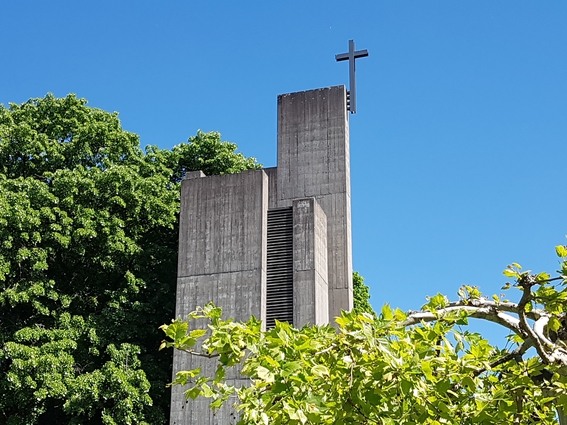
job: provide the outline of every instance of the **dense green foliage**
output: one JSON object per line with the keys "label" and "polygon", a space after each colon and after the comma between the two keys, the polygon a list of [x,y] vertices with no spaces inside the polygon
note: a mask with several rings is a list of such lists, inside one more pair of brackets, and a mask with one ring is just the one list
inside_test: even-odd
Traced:
{"label": "dense green foliage", "polygon": [[169,398],[165,386],[171,375],[171,353],[157,352],[159,336],[156,326],[174,315],[178,231],[179,183],[185,171],[201,170],[208,174],[230,173],[259,167],[255,160],[235,152],[236,144],[221,142],[219,133],[199,133],[187,142],[167,151],[151,147],[142,152],[137,136],[122,129],[117,115],[86,106],[87,102],[72,95],[60,99],[50,96],[0,108],[0,425],[52,423],[100,424],[163,423],[168,414]]}
{"label": "dense green foliage", "polygon": [[[216,359],[218,366],[215,376],[202,376],[199,369],[179,372],[174,384],[187,385],[186,397],[206,396],[212,399],[212,407],[217,408],[234,395],[241,418],[239,424],[383,424],[387,425],[496,424],[567,424],[564,412],[567,406],[567,247],[559,246],[555,249],[561,260],[560,275],[552,278],[548,273],[533,274],[514,263],[503,272],[515,282],[506,284],[503,289],[516,288],[521,294],[517,302],[510,301],[504,296],[484,297],[476,287],[464,286],[458,292],[459,299],[451,303],[443,294],[434,296],[418,311],[407,313],[384,306],[377,320],[369,314],[344,313],[337,319],[338,331],[328,326],[307,326],[298,330],[284,323],[277,323],[274,329],[262,333],[260,323],[255,317],[244,323],[221,319],[221,309],[210,304],[190,314],[189,321],[198,320],[196,326],[180,320],[161,326],[168,338],[161,347],[173,347],[191,354]],[[481,335],[467,328],[470,317],[495,322],[511,332],[505,348],[497,348]],[[242,373],[251,378],[250,387],[234,388],[223,381],[227,369],[242,364]],[[198,328],[203,319],[208,325],[208,330]]]}
{"label": "dense green foliage", "polygon": [[363,313],[368,313],[375,317],[376,317],[376,314],[370,303],[370,298],[369,287],[364,284],[364,279],[356,270],[353,274],[353,311],[358,314]]}

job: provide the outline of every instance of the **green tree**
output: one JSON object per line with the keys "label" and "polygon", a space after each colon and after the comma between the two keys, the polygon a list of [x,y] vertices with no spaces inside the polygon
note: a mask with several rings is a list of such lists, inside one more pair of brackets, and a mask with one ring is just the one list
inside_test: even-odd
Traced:
{"label": "green tree", "polygon": [[202,170],[207,174],[231,173],[261,166],[254,159],[235,152],[236,145],[221,141],[219,133],[199,133],[186,143],[165,151],[152,146],[142,152],[137,136],[122,129],[117,115],[86,106],[86,101],[71,95],[60,99],[49,95],[18,105],[0,106],[0,395],[0,424],[72,423],[91,424],[164,423],[169,413],[169,396],[165,387],[171,376],[171,354],[158,352],[156,323],[162,323],[174,314],[178,229],[179,185],[185,171]]}
{"label": "green tree", "polygon": [[[420,311],[406,313],[385,305],[376,320],[369,314],[344,313],[337,319],[338,331],[330,326],[307,326],[298,330],[285,323],[277,323],[273,329],[262,333],[260,321],[253,317],[246,324],[222,319],[220,309],[210,304],[190,314],[189,320],[207,320],[209,333],[180,320],[161,327],[168,338],[161,347],[172,347],[192,354],[218,359],[218,369],[214,377],[202,376],[199,370],[181,371],[173,384],[188,385],[187,397],[205,396],[213,399],[213,409],[227,401],[230,395],[236,395],[242,424],[460,424],[567,424],[564,413],[567,408],[567,247],[557,246],[556,251],[561,260],[561,269],[557,278],[545,273],[534,274],[513,263],[503,273],[514,280],[502,289],[519,289],[519,299],[514,303],[503,296],[484,297],[476,287],[464,286],[458,291],[458,300],[451,302],[441,294],[433,295]],[[494,347],[483,336],[468,329],[467,324],[471,317],[496,323],[511,331],[505,348]],[[234,388],[223,381],[225,369],[242,364],[242,373],[251,378],[250,387]]]}
{"label": "green tree", "polygon": [[358,314],[363,313],[368,313],[375,317],[377,316],[369,301],[371,296],[369,291],[369,287],[364,284],[364,279],[356,270],[353,274],[353,311]]}

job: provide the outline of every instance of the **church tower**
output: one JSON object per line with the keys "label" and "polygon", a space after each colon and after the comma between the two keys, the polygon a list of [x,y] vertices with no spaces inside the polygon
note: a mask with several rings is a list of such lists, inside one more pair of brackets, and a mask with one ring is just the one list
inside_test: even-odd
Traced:
{"label": "church tower", "polygon": [[[275,320],[286,321],[298,327],[308,324],[328,324],[343,310],[351,310],[353,305],[348,96],[344,85],[278,96],[278,167],[247,171],[233,175],[206,176],[201,172],[189,172],[182,183],[181,198],[176,317],[185,317],[190,311],[211,301],[223,308],[223,317],[246,321],[253,315],[261,319],[267,328],[273,326]],[[234,411],[228,405],[213,413],[207,399],[185,400],[183,388],[175,385],[172,389],[171,425],[207,424],[228,425],[237,421]],[[201,367],[202,373],[212,376],[216,368],[214,360],[195,358],[176,351],[174,355],[173,372]],[[227,377],[228,384],[245,385],[246,381],[237,372]]]}

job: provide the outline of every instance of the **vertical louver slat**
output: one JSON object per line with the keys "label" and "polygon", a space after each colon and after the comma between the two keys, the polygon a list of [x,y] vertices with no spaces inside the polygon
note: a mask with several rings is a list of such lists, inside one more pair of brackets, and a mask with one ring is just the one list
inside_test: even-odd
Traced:
{"label": "vertical louver slat", "polygon": [[273,328],[276,320],[293,324],[293,221],[292,208],[268,210],[267,233],[267,288],[266,325],[267,329]]}

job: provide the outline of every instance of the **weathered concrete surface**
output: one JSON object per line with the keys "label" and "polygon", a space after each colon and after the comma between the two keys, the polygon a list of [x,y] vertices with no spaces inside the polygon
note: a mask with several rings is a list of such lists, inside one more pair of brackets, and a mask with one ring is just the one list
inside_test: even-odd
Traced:
{"label": "weathered concrete surface", "polygon": [[[176,317],[184,317],[198,306],[202,306],[211,301],[223,308],[223,317],[246,321],[253,315],[264,321],[266,300],[266,253],[268,194],[268,177],[262,169],[231,175],[204,177],[193,172],[182,184],[181,195],[180,228]],[[176,425],[203,424],[226,424],[236,423],[236,416],[229,403],[213,415],[206,400],[185,401],[184,392],[186,388],[175,385],[172,389],[171,423]],[[173,362],[173,372],[200,367],[205,375],[214,376],[216,361],[191,356],[175,351]],[[240,386],[247,383],[236,370],[228,374],[227,379]]]}
{"label": "weathered concrete surface", "polygon": [[[199,425],[203,424],[208,425],[235,425],[238,421],[238,414],[232,406],[237,400],[235,397],[227,402],[224,407],[213,412],[210,407],[208,399],[202,398],[198,398],[194,400],[186,400],[182,392],[179,392],[178,397],[172,399],[170,425]],[[226,382],[229,385],[233,385],[239,387],[243,385],[243,380],[235,380],[227,379]]]}
{"label": "weathered concrete surface", "polygon": [[198,178],[206,177],[205,173],[204,172],[199,170],[200,171],[190,171],[185,173],[184,180],[188,180]]}
{"label": "weathered concrete surface", "polygon": [[331,321],[343,311],[352,309],[352,252],[350,188],[349,124],[346,103],[346,90],[344,86],[333,87],[283,95],[278,96],[278,132],[277,207],[289,206],[294,199],[315,197],[325,213],[327,220],[328,273],[329,295],[329,317]]}
{"label": "weathered concrete surface", "polygon": [[263,170],[251,170],[242,173],[184,180],[182,184],[181,195],[179,255],[178,266],[178,277],[192,276],[237,271],[262,269],[265,264],[265,245],[268,196],[268,180]]}
{"label": "weathered concrete surface", "polygon": [[325,213],[314,198],[307,198],[293,201],[293,277],[294,299],[293,308],[294,314],[293,325],[299,328],[307,324],[314,324],[321,325],[329,323],[328,310],[327,242],[327,225]]}
{"label": "weathered concrete surface", "polygon": [[[176,316],[182,316],[210,301],[224,308],[224,317],[245,320],[254,315],[264,322],[266,317],[267,209],[293,207],[293,289],[294,327],[302,326],[307,323],[325,324],[343,311],[352,309],[352,256],[350,190],[349,131],[345,86],[340,86],[278,96],[278,167],[244,172],[239,174],[207,177],[201,172],[189,172],[182,185],[181,200],[177,299]],[[207,400],[185,401],[183,388],[176,386],[172,390],[171,424],[181,425],[200,424],[228,425],[237,422],[237,417],[229,402],[222,410],[212,413]],[[194,358],[175,352],[174,357],[174,372],[201,367],[203,372],[212,376],[216,367],[215,361]],[[229,373],[226,380],[237,386],[247,385],[248,381],[241,378],[237,369]]]}
{"label": "weathered concrete surface", "polygon": [[277,167],[271,167],[269,168],[265,168],[264,170],[268,177],[268,190],[269,194],[268,197],[269,201],[268,206],[269,209],[274,209],[278,208],[278,202],[277,179]]}

